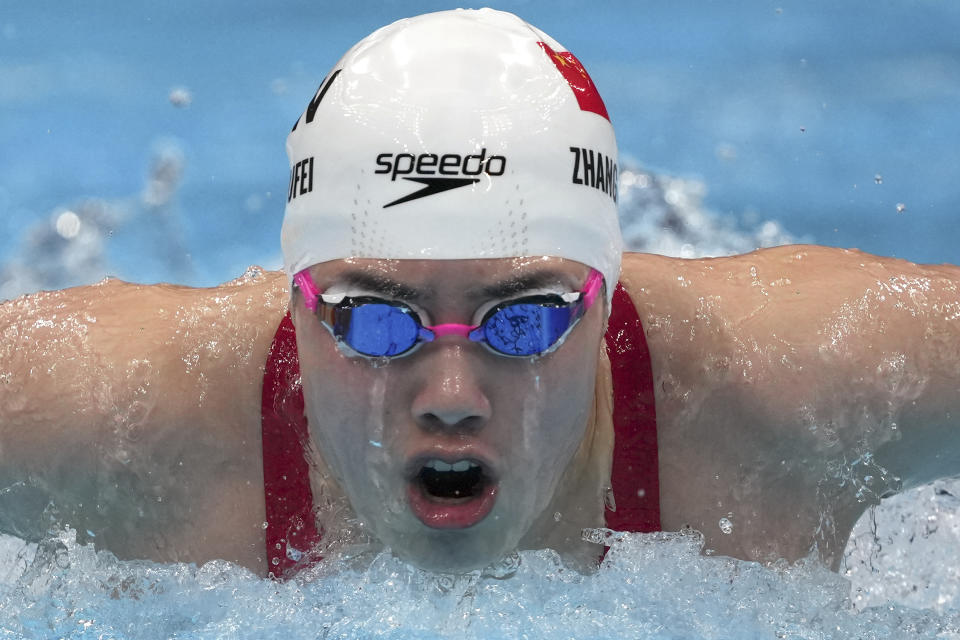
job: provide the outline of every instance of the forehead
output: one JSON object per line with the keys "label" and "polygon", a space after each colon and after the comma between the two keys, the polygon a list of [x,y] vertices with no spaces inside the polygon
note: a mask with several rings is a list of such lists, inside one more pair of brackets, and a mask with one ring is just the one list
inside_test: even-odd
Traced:
{"label": "forehead", "polygon": [[577,262],[553,257],[527,257],[521,258],[453,260],[417,260],[349,259],[324,262],[309,269],[321,291],[335,285],[356,285],[404,298],[429,299],[435,297],[457,297],[473,299],[494,298],[540,288],[561,288],[565,290],[576,290],[582,285],[589,271],[588,267]]}

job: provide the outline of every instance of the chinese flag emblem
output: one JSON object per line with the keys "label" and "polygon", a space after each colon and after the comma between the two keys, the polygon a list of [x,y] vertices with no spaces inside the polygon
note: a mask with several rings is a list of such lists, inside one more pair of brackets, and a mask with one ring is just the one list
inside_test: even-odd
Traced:
{"label": "chinese flag emblem", "polygon": [[570,51],[556,52],[545,42],[538,42],[539,45],[553,62],[573,91],[575,95],[581,110],[595,113],[609,120],[608,114],[599,92],[580,61]]}

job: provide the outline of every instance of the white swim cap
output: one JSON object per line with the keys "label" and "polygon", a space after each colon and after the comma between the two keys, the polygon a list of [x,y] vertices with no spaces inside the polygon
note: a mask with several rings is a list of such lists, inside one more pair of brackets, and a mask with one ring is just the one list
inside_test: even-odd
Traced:
{"label": "white swim cap", "polygon": [[316,263],[343,258],[436,259],[503,258],[544,255],[568,258],[595,268],[604,275],[609,299],[619,275],[622,247],[617,211],[618,156],[614,132],[599,94],[580,62],[552,38],[510,13],[485,9],[446,11],[400,20],[375,32],[351,48],[326,77],[286,141],[291,173],[282,237],[285,267],[290,276]]}

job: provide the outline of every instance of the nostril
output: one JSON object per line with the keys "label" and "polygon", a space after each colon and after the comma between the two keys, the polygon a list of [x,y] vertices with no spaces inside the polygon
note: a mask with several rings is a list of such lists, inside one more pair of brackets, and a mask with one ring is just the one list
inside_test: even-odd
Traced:
{"label": "nostril", "polygon": [[463,412],[429,412],[419,415],[419,421],[422,427],[433,430],[451,430],[472,431],[481,428],[485,420],[483,417]]}

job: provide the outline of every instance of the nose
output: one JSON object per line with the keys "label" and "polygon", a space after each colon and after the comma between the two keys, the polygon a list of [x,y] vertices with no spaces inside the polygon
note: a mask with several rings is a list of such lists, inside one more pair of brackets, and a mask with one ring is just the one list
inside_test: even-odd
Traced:
{"label": "nose", "polygon": [[425,357],[420,363],[423,373],[411,406],[414,419],[421,429],[433,431],[476,431],[486,424],[492,413],[490,401],[481,384],[481,374],[476,357],[474,345],[462,344],[462,339],[450,338],[437,341],[421,352]]}

